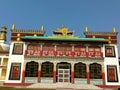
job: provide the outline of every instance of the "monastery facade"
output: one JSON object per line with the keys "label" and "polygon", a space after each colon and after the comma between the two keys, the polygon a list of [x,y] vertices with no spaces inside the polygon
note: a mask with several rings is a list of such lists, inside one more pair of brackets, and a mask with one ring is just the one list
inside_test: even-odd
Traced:
{"label": "monastery facade", "polygon": [[85,28],[85,37],[83,38],[79,36],[74,36],[72,31],[62,25],[61,29],[53,30],[53,35],[51,36],[45,36],[44,26],[41,27],[41,30],[20,30],[16,28],[14,24],[13,23],[11,30],[11,41],[10,45],[5,44],[6,38],[6,26],[2,27],[0,37],[0,81],[4,81],[4,85],[27,85],[37,83],[62,83],[83,84],[91,84],[101,86],[119,86],[120,84],[118,54],[117,37],[118,31],[117,33],[115,27],[112,32],[89,32],[88,27]]}

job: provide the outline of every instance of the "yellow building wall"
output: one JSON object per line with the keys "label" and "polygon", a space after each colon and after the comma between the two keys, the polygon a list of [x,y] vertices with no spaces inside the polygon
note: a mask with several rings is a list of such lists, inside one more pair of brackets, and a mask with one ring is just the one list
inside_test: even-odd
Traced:
{"label": "yellow building wall", "polygon": [[5,80],[6,74],[6,69],[2,69],[1,75],[0,79],[3,80]]}

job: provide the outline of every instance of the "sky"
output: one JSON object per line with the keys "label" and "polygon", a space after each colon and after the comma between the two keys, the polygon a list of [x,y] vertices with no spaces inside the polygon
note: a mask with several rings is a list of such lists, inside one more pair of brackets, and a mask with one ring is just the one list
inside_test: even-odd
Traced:
{"label": "sky", "polygon": [[[57,30],[55,29],[61,28],[62,24],[70,30],[75,30],[74,35],[77,36],[85,37],[84,35],[85,27],[88,26],[89,30],[89,31],[100,32],[112,32],[113,27],[116,27],[116,29],[118,33],[118,44],[120,44],[120,34],[119,36],[120,30],[120,0],[0,0],[0,27],[4,26],[4,25],[8,28],[7,31],[7,44],[10,40],[10,31],[12,24],[16,24],[15,25],[17,29],[29,30],[27,29],[36,30],[40,30],[42,25],[44,25],[46,35],[52,35],[52,30]],[[119,46],[119,50],[120,50],[120,46],[118,45]]]}

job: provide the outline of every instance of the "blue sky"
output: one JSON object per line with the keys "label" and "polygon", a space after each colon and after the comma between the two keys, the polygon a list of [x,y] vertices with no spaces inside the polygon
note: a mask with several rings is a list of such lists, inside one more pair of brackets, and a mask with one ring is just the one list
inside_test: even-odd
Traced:
{"label": "blue sky", "polygon": [[[8,29],[7,38],[8,38],[7,43],[10,39],[10,31],[12,24],[15,24],[17,29],[33,29],[38,30],[42,27],[40,26],[43,25],[45,26],[46,35],[52,35],[52,30],[54,30],[61,27],[62,23],[63,24],[71,30],[75,30],[74,35],[79,35],[82,37],[84,37],[83,31],[84,32],[86,26],[88,26],[90,32],[91,31],[96,31],[94,32],[100,31],[111,32],[114,26],[115,27],[116,27],[118,34],[120,31],[120,0],[0,0],[0,27],[3,27],[1,26],[6,25]],[[120,35],[118,35],[119,43],[120,41]]]}

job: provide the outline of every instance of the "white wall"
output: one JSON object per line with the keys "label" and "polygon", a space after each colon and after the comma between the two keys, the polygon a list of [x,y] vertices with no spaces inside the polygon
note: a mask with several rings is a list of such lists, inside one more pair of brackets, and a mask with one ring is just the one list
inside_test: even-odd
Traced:
{"label": "white wall", "polygon": [[[118,54],[118,50],[116,45],[110,45],[115,47],[115,53],[116,57],[105,57],[105,52],[103,53],[104,57],[104,61],[105,75],[105,84],[108,85],[120,85],[120,79],[119,75],[120,77],[119,70],[119,63]],[[108,82],[107,77],[108,77],[107,70],[107,65],[113,65],[117,66],[117,72],[118,76],[117,74],[118,78],[118,82]],[[105,44],[103,47],[103,51],[105,51]]]}
{"label": "white wall", "polygon": [[[8,63],[7,72],[5,83],[21,83],[22,81],[22,74],[24,61],[24,48],[25,46],[23,42],[12,42],[10,46],[9,59]],[[21,67],[20,80],[9,80],[9,76],[12,62],[13,63],[21,63]],[[23,55],[13,55],[12,53],[14,45],[14,43],[23,43]]]}

